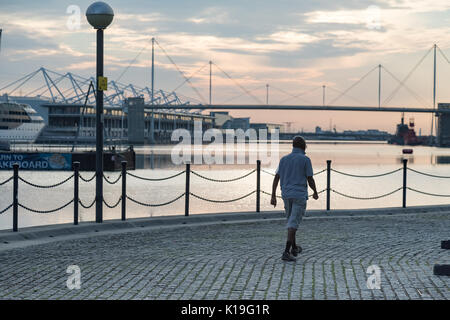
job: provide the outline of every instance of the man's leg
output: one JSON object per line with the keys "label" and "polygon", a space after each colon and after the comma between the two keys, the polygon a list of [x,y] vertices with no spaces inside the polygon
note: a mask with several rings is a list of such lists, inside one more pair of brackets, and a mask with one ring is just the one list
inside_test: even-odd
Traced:
{"label": "man's leg", "polygon": [[296,235],[297,229],[294,229],[293,236],[292,248],[296,248],[297,247],[296,242]]}
{"label": "man's leg", "polygon": [[286,261],[295,261],[295,259],[290,253],[292,246],[293,242],[295,242],[295,229],[291,227],[293,222],[292,221],[293,217],[292,216],[292,203],[293,203],[292,199],[283,199],[287,218],[287,228],[288,230],[286,246],[282,256],[282,259]]}
{"label": "man's leg", "polygon": [[301,253],[302,249],[299,245],[298,247],[296,243],[296,238],[295,236],[299,226],[305,213],[306,207],[306,201],[301,199],[295,199],[293,202],[291,210],[291,214],[295,219],[295,225],[296,227],[294,233],[293,239],[293,243],[291,253],[296,257],[298,253]]}
{"label": "man's leg", "polygon": [[295,248],[295,237],[296,229],[292,228],[288,228],[288,232],[286,245],[285,252],[287,252],[289,253],[291,248]]}

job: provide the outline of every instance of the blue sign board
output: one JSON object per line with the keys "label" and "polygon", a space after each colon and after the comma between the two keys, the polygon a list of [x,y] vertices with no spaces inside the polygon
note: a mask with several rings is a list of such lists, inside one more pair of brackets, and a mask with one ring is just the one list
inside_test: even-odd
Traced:
{"label": "blue sign board", "polygon": [[13,163],[18,163],[20,169],[25,170],[72,170],[72,154],[46,153],[0,153],[0,170],[13,170]]}

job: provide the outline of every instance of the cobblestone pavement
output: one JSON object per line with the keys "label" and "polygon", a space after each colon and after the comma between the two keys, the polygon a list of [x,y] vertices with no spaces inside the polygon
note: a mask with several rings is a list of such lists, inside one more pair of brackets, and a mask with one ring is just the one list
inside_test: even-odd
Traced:
{"label": "cobblestone pavement", "polygon": [[[0,299],[55,299],[450,299],[450,277],[434,276],[432,270],[435,263],[450,263],[449,251],[440,248],[440,241],[448,239],[450,234],[450,213],[430,213],[420,215],[407,215],[331,218],[312,218],[303,220],[297,239],[304,249],[297,262],[284,262],[280,259],[285,242],[285,232],[283,220],[186,227],[152,231],[136,230],[128,233],[98,236],[81,239],[55,242],[0,252]],[[66,271],[69,265],[78,265],[81,270],[81,289],[70,290],[65,286],[69,275]],[[381,270],[381,289],[371,290],[367,288],[367,268],[375,263]]]}

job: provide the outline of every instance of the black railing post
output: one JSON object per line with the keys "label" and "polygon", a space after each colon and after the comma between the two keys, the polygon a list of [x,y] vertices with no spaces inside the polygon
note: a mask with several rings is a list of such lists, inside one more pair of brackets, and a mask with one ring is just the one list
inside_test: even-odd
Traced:
{"label": "black railing post", "polygon": [[403,159],[403,200],[402,207],[405,208],[406,208],[406,200],[407,182],[407,164],[408,160],[407,159]]}
{"label": "black railing post", "polygon": [[260,212],[260,181],[261,165],[261,161],[259,160],[257,160],[257,167],[256,174],[257,172],[256,190],[256,212]]}
{"label": "black railing post", "polygon": [[18,230],[18,179],[19,181],[18,176],[19,165],[20,164],[17,163],[13,164],[13,166],[14,175],[13,176],[13,232],[17,232]]}
{"label": "black railing post", "polygon": [[74,163],[73,161],[74,177],[74,225],[78,225],[79,207],[79,174],[80,162],[76,161]]}
{"label": "black railing post", "polygon": [[126,220],[126,196],[127,198],[126,191],[126,185],[127,165],[127,161],[123,161],[121,162],[122,168],[122,200],[121,198],[122,204],[122,209],[121,220],[124,221]]}
{"label": "black railing post", "polygon": [[189,216],[189,205],[190,187],[190,163],[186,163],[186,177],[185,196],[185,216]]}
{"label": "black railing post", "polygon": [[330,201],[331,183],[331,160],[327,160],[327,193],[326,206],[326,210],[329,211],[330,209]]}

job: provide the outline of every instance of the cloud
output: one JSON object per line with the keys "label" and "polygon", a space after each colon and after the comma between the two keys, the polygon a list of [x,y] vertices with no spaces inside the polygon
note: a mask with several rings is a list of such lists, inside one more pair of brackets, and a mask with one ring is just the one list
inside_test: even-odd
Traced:
{"label": "cloud", "polygon": [[237,22],[237,20],[231,18],[228,12],[223,8],[215,7],[211,7],[203,10],[201,14],[194,17],[189,18],[186,20],[195,24],[228,24]]}
{"label": "cloud", "polygon": [[[449,2],[440,0],[432,1],[357,0],[330,1],[319,0],[310,2],[290,1],[277,2],[261,0],[257,3],[231,0],[212,6],[210,1],[187,2],[175,1],[148,4],[142,1],[132,0],[125,5],[115,4],[115,22],[105,31],[105,66],[111,79],[117,78],[136,56],[141,53],[124,76],[122,81],[148,84],[151,52],[151,38],[155,37],[184,73],[190,75],[212,60],[245,87],[256,88],[269,84],[294,92],[324,83],[343,89],[380,62],[396,69],[400,78],[435,41],[445,52],[450,46]],[[66,27],[67,17],[63,7],[58,15],[54,8],[60,3],[44,1],[41,5],[28,9],[23,1],[15,11],[9,6],[0,14],[4,35],[2,50],[4,72],[9,75],[19,72],[29,72],[36,67],[45,66],[62,72],[71,70],[90,76],[95,72],[95,33],[82,16],[80,29],[72,31]],[[161,49],[156,45],[157,87],[171,89],[184,80]],[[221,89],[215,92],[216,101],[240,92],[231,81],[213,66],[214,86]],[[202,93],[207,92],[209,78],[208,67],[191,78]],[[186,84],[179,91],[188,95],[195,95]],[[444,78],[448,73],[443,65],[438,71]],[[363,90],[354,94],[364,98],[367,93]],[[418,85],[416,89],[427,95],[426,89]],[[274,91],[270,98],[276,99],[281,94]],[[264,97],[264,88],[254,92]],[[379,11],[368,9],[372,5],[378,5]],[[419,70],[417,75],[426,78],[423,71]],[[373,22],[379,22],[380,28],[374,28]]]}

